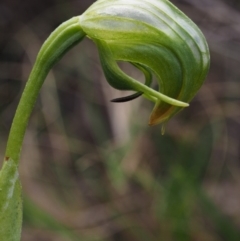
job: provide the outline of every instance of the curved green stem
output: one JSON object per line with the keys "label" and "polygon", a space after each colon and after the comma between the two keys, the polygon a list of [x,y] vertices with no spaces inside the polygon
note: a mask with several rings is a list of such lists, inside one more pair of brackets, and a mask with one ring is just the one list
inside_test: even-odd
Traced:
{"label": "curved green stem", "polygon": [[10,158],[17,164],[18,164],[21,148],[27,124],[37,98],[40,89],[46,77],[50,70],[53,66],[64,54],[68,50],[84,38],[85,34],[79,24],[78,17],[74,17],[60,25],[49,37],[45,42],[42,47],[38,55],[34,66],[31,72],[23,93],[14,117],[8,140],[5,157]]}

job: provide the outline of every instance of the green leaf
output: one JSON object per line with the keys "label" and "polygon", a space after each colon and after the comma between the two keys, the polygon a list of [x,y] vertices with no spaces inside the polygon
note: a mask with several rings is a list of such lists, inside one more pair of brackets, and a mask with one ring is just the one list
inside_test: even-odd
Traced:
{"label": "green leaf", "polygon": [[0,171],[0,240],[5,241],[19,241],[21,236],[22,214],[22,203],[21,190],[21,186],[19,178],[18,167],[12,159],[5,158],[2,169]]}

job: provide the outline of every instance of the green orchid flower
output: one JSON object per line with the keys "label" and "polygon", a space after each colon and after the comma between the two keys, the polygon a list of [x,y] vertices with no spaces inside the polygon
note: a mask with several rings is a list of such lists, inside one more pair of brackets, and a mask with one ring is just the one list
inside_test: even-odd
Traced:
{"label": "green orchid flower", "polygon": [[[114,102],[122,102],[131,100],[141,95],[154,102],[155,106],[149,120],[150,125],[166,122],[174,115],[188,105],[203,83],[209,68],[209,51],[205,38],[196,25],[170,2],[166,0],[98,0],[84,13],[80,16],[72,18],[61,25],[52,33],[42,46],[32,70],[17,109],[10,132],[3,166],[0,172],[0,236],[3,241],[19,241],[21,234],[22,212],[21,186],[18,173],[19,158],[23,139],[29,118],[41,87],[49,71],[69,49],[78,43],[86,36],[93,40],[97,45],[103,70],[107,80],[112,87],[121,90],[134,90],[135,94],[125,97],[112,100]],[[141,83],[124,73],[118,66],[118,61],[125,61],[131,63],[145,75],[145,83]],[[151,86],[153,74],[157,78],[159,89],[155,90]]]}
{"label": "green orchid flower", "polygon": [[[104,72],[107,80],[113,87],[122,90],[133,90],[141,92],[148,98],[156,103],[148,124],[152,125],[167,121],[189,103],[203,83],[209,68],[209,50],[204,36],[195,24],[179,10],[168,1],[158,0],[115,0],[111,1],[101,0],[91,6],[80,18],[80,24],[84,32],[97,44]],[[141,70],[143,67],[147,71],[156,75],[159,86],[159,92],[157,93],[142,85],[122,72],[117,65],[116,61],[124,61],[132,63]]]}

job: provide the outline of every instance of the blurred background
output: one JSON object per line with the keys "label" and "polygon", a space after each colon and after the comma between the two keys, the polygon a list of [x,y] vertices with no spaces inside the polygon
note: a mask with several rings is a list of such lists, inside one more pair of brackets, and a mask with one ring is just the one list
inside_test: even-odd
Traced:
{"label": "blurred background", "polygon": [[[26,133],[21,159],[20,172],[24,194],[24,217],[22,241],[192,241],[240,241],[240,235],[240,53],[240,2],[236,0],[174,0],[173,2],[197,24],[206,36],[211,52],[211,67],[205,83],[189,107],[167,123],[165,135],[161,136],[161,126],[148,127],[147,122],[153,106],[150,102],[142,98],[129,102],[120,104],[109,103],[111,99],[127,94],[111,88],[107,83],[102,72],[96,47],[90,40],[86,39],[65,55],[49,74],[39,96]],[[22,91],[39,49],[43,42],[60,23],[84,12],[94,1],[37,0],[33,1],[1,0],[0,5],[0,155],[2,161],[12,119]],[[141,80],[141,75],[128,65],[123,65],[124,71]]]}

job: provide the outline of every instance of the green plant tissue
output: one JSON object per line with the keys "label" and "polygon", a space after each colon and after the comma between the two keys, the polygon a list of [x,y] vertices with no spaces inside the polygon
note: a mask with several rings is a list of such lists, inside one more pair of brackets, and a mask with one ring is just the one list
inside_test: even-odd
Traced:
{"label": "green plant tissue", "polygon": [[21,186],[19,178],[18,168],[14,161],[10,159],[5,158],[3,166],[0,172],[0,241],[19,241],[21,236],[22,216],[22,205]]}

